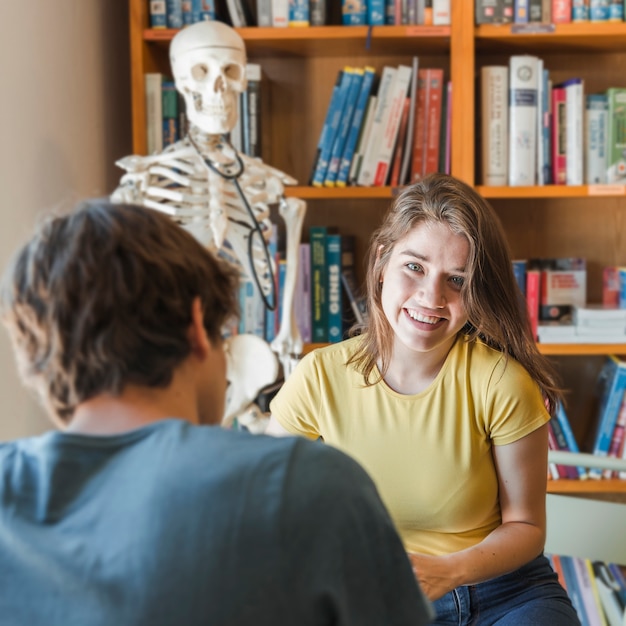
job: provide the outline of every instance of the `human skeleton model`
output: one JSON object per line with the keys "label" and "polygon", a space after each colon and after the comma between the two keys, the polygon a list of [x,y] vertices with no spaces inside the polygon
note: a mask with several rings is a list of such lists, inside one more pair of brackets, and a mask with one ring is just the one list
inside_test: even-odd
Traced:
{"label": "human skeleton model", "polygon": [[[184,96],[189,124],[187,136],[158,154],[146,156],[127,156],[116,163],[126,171],[112,197],[113,201],[137,203],[167,213],[211,250],[223,254],[239,265],[256,284],[267,306],[276,305],[273,277],[274,264],[267,251],[272,225],[269,218],[269,204],[278,203],[279,212],[286,225],[286,274],[279,331],[270,346],[281,362],[284,378],[290,374],[302,351],[302,341],[295,319],[293,304],[298,263],[298,249],[306,206],[303,200],[284,197],[284,185],[297,183],[294,179],[254,158],[236,152],[225,138],[237,122],[236,100],[248,85],[245,74],[246,56],[244,42],[234,29],[220,22],[208,21],[186,27],[175,36],[170,45],[170,60],[177,90]],[[224,423],[231,422],[238,410],[251,403],[261,389],[276,380],[278,369],[276,358],[266,343],[250,336],[241,335],[234,338],[227,347],[230,389]]]}

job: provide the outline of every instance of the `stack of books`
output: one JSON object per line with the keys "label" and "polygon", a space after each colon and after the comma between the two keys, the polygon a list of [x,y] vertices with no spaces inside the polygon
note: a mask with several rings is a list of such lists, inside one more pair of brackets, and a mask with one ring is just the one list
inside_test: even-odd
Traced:
{"label": "stack of books", "polygon": [[571,322],[540,322],[537,329],[537,335],[539,343],[577,343],[610,344],[626,343],[626,309],[601,305],[592,305],[588,304],[583,306],[573,306]]}

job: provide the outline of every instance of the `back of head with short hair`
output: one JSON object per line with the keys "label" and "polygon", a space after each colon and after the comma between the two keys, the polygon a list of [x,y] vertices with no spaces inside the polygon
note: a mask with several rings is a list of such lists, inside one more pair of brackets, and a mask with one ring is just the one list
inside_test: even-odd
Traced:
{"label": "back of head with short hair", "polygon": [[93,200],[81,204],[69,215],[45,219],[32,237],[17,253],[2,277],[0,304],[2,319],[12,339],[21,375],[26,383],[33,387],[48,410],[65,422],[70,419],[77,405],[101,393],[119,394],[127,384],[165,388],[171,381],[174,369],[191,353],[188,337],[193,298],[199,297],[203,306],[205,328],[211,341],[219,341],[224,324],[237,314],[237,271],[210,252],[167,216],[154,210],[132,205],[114,204],[106,200]]}

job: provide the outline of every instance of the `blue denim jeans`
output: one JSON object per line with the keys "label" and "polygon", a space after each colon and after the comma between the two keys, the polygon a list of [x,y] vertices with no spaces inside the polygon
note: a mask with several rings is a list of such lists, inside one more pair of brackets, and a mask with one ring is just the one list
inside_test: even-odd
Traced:
{"label": "blue denim jeans", "polygon": [[459,587],[433,603],[437,616],[432,625],[477,626],[580,626],[580,621],[567,594],[561,585],[547,558],[541,555],[516,571],[480,584]]}

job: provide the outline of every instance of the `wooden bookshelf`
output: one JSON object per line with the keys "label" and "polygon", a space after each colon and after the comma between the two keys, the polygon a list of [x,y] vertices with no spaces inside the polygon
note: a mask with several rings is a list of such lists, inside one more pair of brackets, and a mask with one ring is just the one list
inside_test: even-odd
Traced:
{"label": "wooden bookshelf", "polygon": [[[331,224],[356,237],[357,273],[362,280],[362,260],[371,233],[396,192],[392,187],[321,189],[306,185],[336,72],[345,65],[373,65],[378,73],[385,64],[409,63],[413,55],[419,56],[421,67],[443,67],[446,79],[452,79],[451,173],[472,185],[491,203],[502,221],[514,257],[579,256],[588,259],[588,301],[601,302],[601,272],[604,265],[626,265],[626,187],[617,185],[596,186],[492,187],[481,186],[477,76],[484,65],[506,64],[512,54],[529,53],[542,57],[555,83],[575,76],[585,79],[585,93],[601,92],[612,86],[626,86],[626,23],[576,23],[538,29],[474,24],[474,3],[470,0],[451,0],[451,27],[401,26],[357,27],[331,26],[304,28],[244,28],[238,30],[245,40],[249,59],[262,64],[270,99],[263,118],[263,160],[297,178],[299,185],[287,189],[287,195],[306,199],[308,207],[304,231],[312,224]],[[148,0],[130,0],[131,74],[133,145],[137,155],[146,152],[144,73],[152,71],[169,72],[168,47],[176,31],[149,29]],[[573,430],[585,433],[591,419],[583,393],[591,394],[594,385],[588,364],[610,353],[626,354],[626,344],[539,344],[539,348],[567,372],[566,386],[577,391],[576,406],[582,406]],[[626,494],[626,481],[552,481],[549,489],[554,492],[583,490],[592,493],[613,489]]]}

